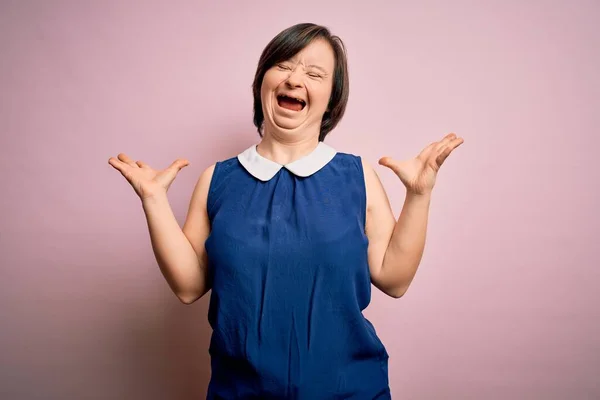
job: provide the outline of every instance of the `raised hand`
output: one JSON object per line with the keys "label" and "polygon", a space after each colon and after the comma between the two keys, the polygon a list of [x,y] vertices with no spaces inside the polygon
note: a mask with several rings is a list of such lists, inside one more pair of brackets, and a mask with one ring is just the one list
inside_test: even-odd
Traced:
{"label": "raised hand", "polygon": [[134,162],[127,155],[120,153],[117,158],[111,157],[108,161],[110,165],[120,172],[132,186],[139,197],[143,200],[166,193],[180,170],[190,164],[186,159],[178,159],[171,164],[168,168],[159,171],[152,168],[147,164],[141,161]]}
{"label": "raised hand", "polygon": [[419,194],[427,194],[431,192],[435,184],[437,174],[441,166],[452,151],[464,142],[463,138],[458,137],[453,132],[444,137],[441,141],[431,143],[415,158],[405,161],[396,161],[389,157],[384,157],[379,160],[379,164],[390,168],[400,179],[410,193]]}

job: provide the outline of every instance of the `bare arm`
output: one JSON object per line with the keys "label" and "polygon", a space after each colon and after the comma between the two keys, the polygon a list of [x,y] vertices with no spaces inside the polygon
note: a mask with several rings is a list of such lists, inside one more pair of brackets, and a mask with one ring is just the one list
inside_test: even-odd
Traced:
{"label": "bare arm", "polygon": [[430,195],[419,196],[407,193],[403,208],[397,222],[394,216],[386,193],[374,169],[363,161],[367,191],[367,221],[366,232],[369,239],[368,259],[371,276],[373,284],[383,292],[392,297],[399,298],[407,291],[416,273],[422,257],[425,244],[426,232],[430,201]]}
{"label": "bare arm", "polygon": [[190,203],[187,217],[183,229],[179,225],[172,211],[166,195],[144,199],[142,203],[147,219],[153,250],[158,264],[162,273],[172,290],[183,303],[190,304],[203,296],[210,289],[207,277],[207,258],[204,243],[210,232],[210,225],[206,209],[208,190],[214,169],[214,165],[205,170],[201,175],[195,187]]}

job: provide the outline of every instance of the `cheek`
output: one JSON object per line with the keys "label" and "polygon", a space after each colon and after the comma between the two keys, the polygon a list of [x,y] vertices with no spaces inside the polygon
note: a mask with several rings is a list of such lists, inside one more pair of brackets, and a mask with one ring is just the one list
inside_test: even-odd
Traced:
{"label": "cheek", "polygon": [[277,71],[268,71],[263,78],[263,83],[262,85],[264,89],[275,90],[279,85],[285,81],[285,75]]}
{"label": "cheek", "polygon": [[269,89],[268,90],[268,85],[265,80],[263,80],[260,93],[263,103],[268,95]]}
{"label": "cheek", "polygon": [[266,92],[271,89],[272,83],[272,77],[267,72],[263,78],[262,84],[261,87],[261,92],[265,93]]}
{"label": "cheek", "polygon": [[331,90],[327,87],[323,85],[315,85],[311,91],[312,95],[311,103],[319,108],[325,109],[328,105],[331,94]]}
{"label": "cheek", "polygon": [[272,93],[276,86],[274,86],[273,77],[268,77],[270,76],[265,75],[261,87],[261,98],[264,104],[266,100],[268,102],[270,98]]}

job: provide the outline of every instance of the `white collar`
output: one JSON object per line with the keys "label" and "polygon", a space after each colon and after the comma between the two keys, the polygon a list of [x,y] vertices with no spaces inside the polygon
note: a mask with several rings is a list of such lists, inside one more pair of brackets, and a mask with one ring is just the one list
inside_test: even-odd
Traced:
{"label": "white collar", "polygon": [[267,181],[274,177],[279,171],[283,167],[297,176],[306,177],[311,175],[318,171],[330,162],[337,154],[336,150],[320,141],[318,146],[309,154],[288,164],[282,165],[266,158],[260,155],[256,149],[256,145],[252,146],[237,156],[238,160],[249,173],[261,181]]}

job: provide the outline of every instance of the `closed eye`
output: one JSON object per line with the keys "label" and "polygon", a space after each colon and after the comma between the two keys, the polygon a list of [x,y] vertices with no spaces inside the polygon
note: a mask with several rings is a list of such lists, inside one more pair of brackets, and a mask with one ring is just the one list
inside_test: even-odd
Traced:
{"label": "closed eye", "polygon": [[313,78],[321,78],[322,76],[318,74],[314,73],[308,73],[308,77],[309,76]]}
{"label": "closed eye", "polygon": [[286,70],[290,70],[291,68],[283,64],[277,64],[277,67],[280,69]]}

